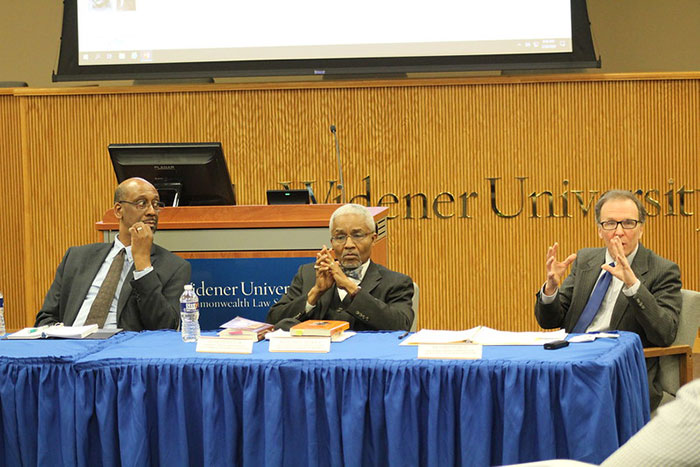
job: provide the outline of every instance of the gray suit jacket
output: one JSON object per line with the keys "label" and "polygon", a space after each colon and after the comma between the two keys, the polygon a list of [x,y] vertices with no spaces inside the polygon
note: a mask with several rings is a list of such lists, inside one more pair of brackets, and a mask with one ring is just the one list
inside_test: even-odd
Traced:
{"label": "gray suit jacket", "polygon": [[[681,304],[681,288],[680,271],[676,264],[657,255],[640,244],[631,267],[641,284],[637,294],[629,298],[621,292],[614,306],[610,327],[614,330],[632,331],[640,335],[643,346],[667,346],[672,343],[676,335]],[[593,289],[605,259],[605,248],[587,248],[579,251],[572,267],[571,272],[563,282],[553,303],[546,305],[542,303],[538,293],[535,309],[535,313],[538,323],[545,329],[563,327],[568,333],[572,330],[578,320]]]}
{"label": "gray suit jacket", "polygon": [[360,285],[361,289],[354,298],[346,296],[337,309],[332,306],[338,288],[334,285],[322,295],[314,308],[307,314],[305,310],[308,292],[315,284],[315,272],[313,263],[302,265],[295,276],[287,292],[268,312],[267,322],[275,324],[286,318],[302,321],[313,319],[341,320],[350,322],[350,329],[359,331],[368,330],[408,330],[413,320],[414,314],[412,309],[413,283],[410,277],[390,270],[371,261]]}
{"label": "gray suit jacket", "polygon": [[[117,326],[130,331],[152,330],[169,328],[177,330],[179,323],[179,298],[185,284],[189,282],[191,269],[188,262],[154,243],[151,252],[151,263],[154,270],[137,281],[133,277],[133,266],[129,272],[120,292],[117,311]],[[69,326],[74,322],[90,287],[99,269],[113,245],[112,243],[98,243],[69,248],[57,269],[54,280],[37,315],[35,326],[61,322]]]}

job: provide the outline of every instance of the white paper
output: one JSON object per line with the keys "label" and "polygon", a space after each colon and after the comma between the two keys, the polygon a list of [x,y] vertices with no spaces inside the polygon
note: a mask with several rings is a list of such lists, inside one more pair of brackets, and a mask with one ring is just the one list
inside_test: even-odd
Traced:
{"label": "white paper", "polygon": [[551,332],[514,332],[494,330],[485,326],[479,326],[468,330],[458,331],[434,330],[424,329],[412,335],[403,341],[400,345],[439,344],[443,344],[464,342],[485,345],[542,345],[545,343],[563,339],[567,336],[566,332],[562,330]]}
{"label": "white paper", "polygon": [[209,336],[200,336],[197,342],[196,351],[198,352],[215,353],[226,353],[247,354],[251,354],[252,352],[254,342],[253,340],[231,339]]}
{"label": "white paper", "polygon": [[274,337],[274,336],[269,339],[269,352],[290,352],[329,353],[331,340],[329,337],[303,337],[299,336],[295,337]]}
{"label": "white paper", "polygon": [[620,336],[618,334],[603,332],[598,333],[588,333],[570,337],[568,341],[572,343],[591,342],[598,338],[616,338]]}
{"label": "white paper", "polygon": [[467,359],[480,359],[482,356],[482,345],[476,344],[461,343],[457,344],[420,344],[418,347],[418,359],[458,359],[462,360]]}
{"label": "white paper", "polygon": [[512,332],[495,330],[482,325],[472,338],[470,342],[486,345],[542,345],[545,343],[566,339],[567,335],[564,329],[557,331],[551,332]]}

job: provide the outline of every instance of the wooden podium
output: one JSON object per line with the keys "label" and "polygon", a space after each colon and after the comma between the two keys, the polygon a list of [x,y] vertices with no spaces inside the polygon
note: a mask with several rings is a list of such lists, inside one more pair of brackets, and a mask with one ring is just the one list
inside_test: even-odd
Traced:
{"label": "wooden podium", "polygon": [[[286,291],[300,265],[314,260],[316,254],[323,245],[330,247],[330,233],[328,227],[330,216],[340,206],[336,204],[308,205],[171,207],[161,210],[155,242],[159,245],[188,260],[193,268],[191,280],[200,299],[200,323],[203,329],[215,329],[236,315],[264,322],[268,310]],[[377,227],[378,237],[372,252],[372,261],[387,265],[387,207],[369,207],[369,211],[374,217]],[[95,226],[101,231],[105,242],[112,242],[118,233],[118,222],[111,208]]]}
{"label": "wooden podium", "polygon": [[[161,210],[155,242],[159,245],[185,258],[262,257],[290,256],[313,257],[323,244],[330,246],[330,236],[328,225],[331,214],[340,206],[336,204],[314,204],[310,205],[272,205],[177,207],[168,207]],[[378,263],[387,264],[387,207],[369,207],[377,225],[378,237],[373,249],[372,260]],[[118,222],[111,208],[96,225],[97,231],[103,231],[104,242],[112,242],[118,232]]]}

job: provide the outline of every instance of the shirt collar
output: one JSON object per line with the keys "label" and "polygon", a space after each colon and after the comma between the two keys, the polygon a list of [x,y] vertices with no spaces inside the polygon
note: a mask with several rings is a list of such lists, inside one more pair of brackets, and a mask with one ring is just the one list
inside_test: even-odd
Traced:
{"label": "shirt collar", "polygon": [[[628,262],[630,265],[633,263],[634,259],[635,258],[639,248],[639,242],[636,247],[627,257]],[[605,260],[606,264],[611,264],[609,263],[614,262],[614,260],[610,254],[609,250],[606,247]]]}
{"label": "shirt collar", "polygon": [[119,240],[118,235],[115,239],[113,247],[110,251],[109,256],[113,257],[117,255],[121,249],[125,249],[125,260],[129,262],[129,263],[133,263],[133,258],[131,249],[131,245],[127,247],[123,245],[123,243]]}

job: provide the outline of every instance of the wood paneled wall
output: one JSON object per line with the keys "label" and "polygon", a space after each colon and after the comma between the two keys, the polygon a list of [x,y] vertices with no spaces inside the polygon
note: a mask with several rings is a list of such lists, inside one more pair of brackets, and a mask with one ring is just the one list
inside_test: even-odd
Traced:
{"label": "wood paneled wall", "polygon": [[25,199],[23,179],[24,170],[22,152],[22,129],[20,101],[13,96],[11,89],[0,90],[0,289],[3,293],[5,301],[5,319],[8,330],[25,326],[25,304],[27,300],[25,284],[26,239],[24,235],[26,218],[24,209]]}
{"label": "wood paneled wall", "polygon": [[328,125],[337,125],[348,197],[366,193],[369,184],[371,203],[399,201],[391,206],[389,266],[411,275],[421,288],[420,327],[456,329],[482,324],[508,330],[538,329],[532,313],[535,292],[544,280],[543,262],[547,246],[558,240],[565,255],[582,247],[600,245],[589,206],[601,192],[614,187],[641,190],[651,214],[642,239],[646,246],[679,263],[686,288],[700,289],[700,174],[700,74],[609,76],[599,75],[332,83],[22,90],[0,97],[3,178],[0,189],[3,228],[0,234],[0,290],[5,290],[10,323],[16,327],[31,322],[67,246],[99,240],[93,224],[111,204],[115,180],[106,148],[109,143],[189,141],[222,141],[239,204],[264,204],[265,191],[289,180],[294,188],[311,180],[320,200],[339,195],[327,182],[337,179],[334,144]]}

